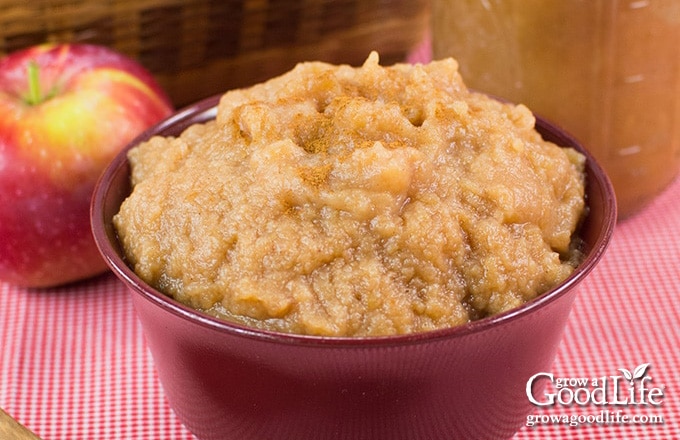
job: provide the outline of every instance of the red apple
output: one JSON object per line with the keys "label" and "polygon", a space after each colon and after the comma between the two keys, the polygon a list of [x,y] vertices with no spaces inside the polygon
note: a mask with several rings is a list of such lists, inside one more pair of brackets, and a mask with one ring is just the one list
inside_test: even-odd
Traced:
{"label": "red apple", "polygon": [[96,248],[90,229],[88,212],[93,188],[103,169],[124,146],[142,131],[170,114],[172,110],[170,100],[150,74],[137,62],[110,49],[94,45],[60,44],[38,46],[16,52],[0,59],[0,280],[25,287],[49,287],[84,279],[104,272],[106,267]]}

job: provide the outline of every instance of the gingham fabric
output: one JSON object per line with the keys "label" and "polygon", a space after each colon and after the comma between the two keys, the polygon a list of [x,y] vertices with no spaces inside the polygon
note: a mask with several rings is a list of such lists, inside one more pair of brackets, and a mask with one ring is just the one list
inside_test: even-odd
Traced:
{"label": "gingham fabric", "polygon": [[[194,438],[178,421],[166,401],[127,292],[120,282],[110,274],[69,288],[33,291],[0,284],[0,407],[45,440],[77,439],[186,440]],[[514,439],[680,439],[680,207],[680,183],[679,179],[642,212],[618,225],[608,252],[581,288],[551,371],[555,378],[592,378],[622,376],[621,368],[632,372],[638,366],[646,364],[647,387],[661,389],[660,405],[570,405],[535,406],[536,425],[523,427]],[[594,420],[603,411],[610,411],[607,424]],[[630,416],[627,423],[615,419],[618,410],[619,417]],[[563,422],[573,417],[577,426]],[[542,394],[536,399],[543,403],[548,399]],[[557,390],[549,384],[545,387],[554,394]]]}

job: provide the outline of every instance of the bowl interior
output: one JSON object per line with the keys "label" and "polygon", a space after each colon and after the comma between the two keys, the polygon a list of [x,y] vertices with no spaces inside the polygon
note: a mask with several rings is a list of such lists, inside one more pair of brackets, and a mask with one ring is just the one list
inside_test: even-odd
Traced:
{"label": "bowl interior", "polygon": [[596,162],[590,153],[581,146],[578,141],[553,124],[537,116],[536,128],[545,139],[562,146],[573,147],[586,156],[586,198],[588,211],[579,231],[584,243],[585,259],[564,282],[533,300],[513,310],[452,328],[417,334],[366,338],[322,337],[286,334],[250,328],[218,319],[185,306],[144,283],[126,263],[112,223],[113,216],[117,213],[122,202],[130,193],[129,166],[126,154],[128,149],[153,135],[176,136],[192,124],[204,122],[215,118],[220,96],[213,96],[186,108],[141,134],[134,140],[111,163],[102,175],[95,189],[91,209],[92,228],[96,243],[107,264],[129,287],[171,312],[227,332],[234,332],[258,338],[273,339],[290,343],[356,344],[377,343],[392,343],[469,334],[507,320],[511,320],[542,307],[575,287],[593,268],[601,258],[610,240],[616,221],[616,206],[613,188],[602,168]]}

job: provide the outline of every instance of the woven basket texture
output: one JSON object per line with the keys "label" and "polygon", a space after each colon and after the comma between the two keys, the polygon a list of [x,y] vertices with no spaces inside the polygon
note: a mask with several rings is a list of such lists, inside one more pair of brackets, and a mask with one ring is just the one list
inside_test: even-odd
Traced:
{"label": "woven basket texture", "polygon": [[82,42],[108,46],[136,59],[154,74],[178,107],[232,88],[247,86],[287,71],[300,61],[319,60],[336,63],[360,64],[372,49],[380,53],[382,65],[400,61],[422,40],[428,26],[429,10],[428,0],[125,0],[0,0],[0,55],[33,45],[48,42]]}

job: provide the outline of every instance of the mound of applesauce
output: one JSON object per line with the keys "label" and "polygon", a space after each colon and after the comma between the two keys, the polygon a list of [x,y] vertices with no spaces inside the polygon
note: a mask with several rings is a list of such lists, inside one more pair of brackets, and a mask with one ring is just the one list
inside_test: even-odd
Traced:
{"label": "mound of applesauce", "polygon": [[250,88],[226,92],[219,103],[216,120],[192,126],[176,138],[155,137],[129,151],[133,190],[113,220],[130,265],[143,280],[179,301],[207,313],[256,328],[309,335],[362,336],[402,334],[451,327],[514,308],[550,289],[571,274],[578,260],[574,234],[584,211],[584,158],[580,153],[544,141],[534,128],[535,118],[525,106],[505,104],[466,89],[453,58],[422,65],[399,64],[380,67],[377,53],[372,53],[361,67],[337,66],[319,62],[302,63],[286,74]]}

